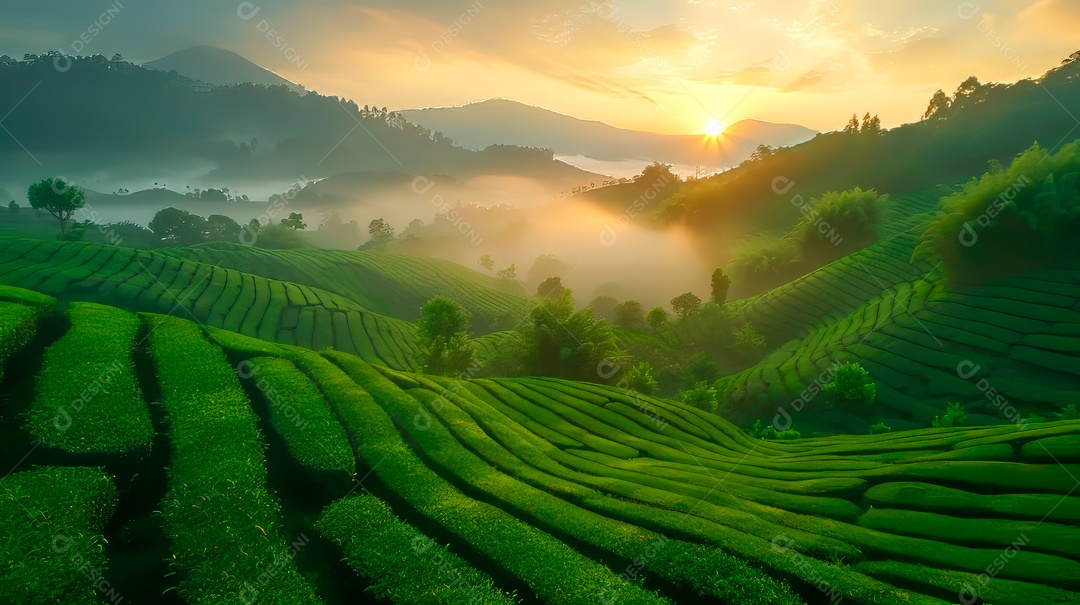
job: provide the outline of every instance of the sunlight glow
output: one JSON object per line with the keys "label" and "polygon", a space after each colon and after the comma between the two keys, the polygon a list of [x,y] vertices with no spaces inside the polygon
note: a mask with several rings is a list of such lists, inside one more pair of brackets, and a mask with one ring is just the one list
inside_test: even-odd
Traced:
{"label": "sunlight glow", "polygon": [[716,137],[723,133],[726,125],[715,119],[711,118],[706,122],[705,129],[705,134],[712,137]]}

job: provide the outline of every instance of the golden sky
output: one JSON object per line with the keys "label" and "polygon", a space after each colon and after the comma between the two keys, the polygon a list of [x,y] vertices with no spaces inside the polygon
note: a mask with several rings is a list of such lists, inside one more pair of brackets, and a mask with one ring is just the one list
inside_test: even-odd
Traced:
{"label": "golden sky", "polygon": [[[120,54],[144,62],[199,43],[227,48],[312,89],[394,109],[454,105],[499,96],[618,126],[669,133],[703,133],[712,119],[725,125],[744,118],[799,123],[822,131],[842,127],[852,113],[878,112],[887,127],[919,119],[936,89],[951,91],[972,74],[984,81],[1010,82],[1042,74],[1080,47],[1080,0],[602,0],[185,0],[147,0],[129,3],[87,43],[84,53]],[[110,4],[103,2],[25,3],[8,10],[0,27],[0,53],[13,54],[68,48]]]}
{"label": "golden sky", "polygon": [[[671,133],[701,133],[711,118],[725,124],[744,118],[800,123],[823,131],[840,128],[852,113],[878,112],[887,127],[918,119],[937,88],[952,92],[965,77],[976,74],[982,81],[1008,82],[1041,74],[1080,47],[1080,0],[957,2],[953,1],[745,0],[741,4],[708,0],[571,2],[462,0],[437,3],[336,3],[299,6],[273,16],[282,37],[310,60],[302,72],[281,61],[279,73],[316,89],[398,108],[451,105],[494,97],[506,97],[588,119],[596,119],[624,127]],[[242,42],[272,68],[274,48],[259,49],[259,39]]]}

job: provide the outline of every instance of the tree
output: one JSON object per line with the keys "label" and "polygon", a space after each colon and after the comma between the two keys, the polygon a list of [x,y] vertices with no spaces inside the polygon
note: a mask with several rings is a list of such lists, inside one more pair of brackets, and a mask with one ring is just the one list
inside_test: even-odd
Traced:
{"label": "tree", "polygon": [[494,261],[492,257],[488,254],[484,254],[478,259],[477,263],[484,269],[489,272],[491,272],[494,266]]}
{"label": "tree", "polygon": [[702,304],[702,300],[691,292],[687,292],[672,299],[670,303],[675,314],[680,318],[686,318],[699,312]]}
{"label": "tree", "polygon": [[774,154],[776,150],[770,146],[765,144],[759,144],[755,150],[750,156],[750,161],[761,161],[766,159]]}
{"label": "tree", "polygon": [[368,227],[368,231],[371,239],[369,243],[373,247],[381,246],[391,241],[394,237],[394,229],[384,219],[380,218],[371,221]]}
{"label": "tree", "polygon": [[604,295],[599,295],[587,304],[593,309],[596,316],[609,321],[614,321],[614,313],[618,303],[616,299],[610,296]]}
{"label": "tree", "polygon": [[619,346],[614,330],[603,320],[596,318],[591,308],[586,308],[575,313],[572,292],[565,288],[559,299],[543,299],[538,306],[531,311],[529,319],[520,329],[519,336],[521,343],[521,367],[525,373],[578,380],[595,380],[597,366],[603,361],[616,362],[625,359],[625,354]]}
{"label": "tree", "polygon": [[854,113],[852,117],[849,121],[843,130],[844,133],[855,134],[859,132],[859,121],[857,115]]}
{"label": "tree", "polygon": [[65,239],[69,221],[76,210],[82,208],[85,203],[85,193],[81,188],[68,184],[61,178],[47,178],[31,185],[28,189],[27,196],[32,208],[46,210],[58,220],[60,229],[58,239]]}
{"label": "tree", "polygon": [[879,116],[875,114],[875,115],[871,117],[869,122],[863,124],[862,132],[866,134],[876,135],[880,135],[882,132],[881,122]]}
{"label": "tree", "polygon": [[453,301],[437,295],[422,306],[417,324],[417,331],[424,349],[423,368],[425,372],[438,375],[454,375],[463,373],[472,365],[475,355],[475,350],[468,337],[469,321],[468,313]]}
{"label": "tree", "polygon": [[926,111],[923,116],[924,120],[934,117],[939,119],[944,117],[944,112],[950,107],[952,102],[949,96],[943,90],[939,89],[933,96]]}
{"label": "tree", "polygon": [[497,272],[497,276],[502,278],[511,279],[516,279],[516,268],[515,264],[511,264],[510,266]]}
{"label": "tree", "polygon": [[868,372],[859,364],[855,362],[847,362],[836,367],[830,380],[823,385],[822,390],[831,405],[838,407],[847,407],[873,405],[876,398],[876,385],[870,380]]}
{"label": "tree", "polygon": [[750,322],[746,322],[742,329],[733,329],[733,343],[732,348],[737,354],[745,359],[755,359],[761,355],[766,349],[766,343],[765,339],[753,326]]}
{"label": "tree", "polygon": [[628,387],[640,393],[647,395],[651,395],[655,393],[658,387],[658,383],[653,374],[653,367],[647,362],[640,362],[628,369],[624,378]]}
{"label": "tree", "polygon": [[722,306],[726,303],[729,290],[731,284],[731,280],[729,276],[725,274],[722,268],[716,268],[711,277],[711,283],[712,299],[717,305]]}
{"label": "tree", "polygon": [[206,218],[206,233],[208,241],[237,241],[240,239],[241,227],[236,221],[229,217],[224,215],[212,214]]}
{"label": "tree", "polygon": [[936,428],[956,427],[966,425],[966,413],[962,404],[955,402],[949,402],[944,416],[936,416],[932,421],[932,426]]}
{"label": "tree", "polygon": [[545,254],[537,257],[533,264],[529,269],[525,280],[529,287],[535,287],[545,280],[552,277],[562,277],[568,273],[568,265],[551,254]]}
{"label": "tree", "polygon": [[536,293],[538,297],[546,298],[554,300],[559,298],[565,290],[565,288],[561,283],[561,278],[557,277],[549,277],[542,282],[538,287]]}
{"label": "tree", "polygon": [[614,310],[614,321],[619,326],[628,329],[636,329],[645,325],[645,311],[643,305],[637,301],[629,300],[617,305]]}
{"label": "tree", "polygon": [[15,200],[11,200],[8,205],[8,209],[13,213],[17,212],[20,208],[18,204]]}
{"label": "tree", "polygon": [[681,396],[682,401],[699,409],[710,412],[715,411],[717,391],[709,386],[707,382],[702,381],[696,383],[689,389],[683,392]]}
{"label": "tree", "polygon": [[156,236],[167,243],[179,246],[186,246],[206,242],[207,221],[202,217],[183,210],[170,207],[158,211],[148,225]]}
{"label": "tree", "polygon": [[643,184],[647,186],[662,186],[666,184],[680,182],[681,178],[674,172],[672,165],[656,161],[644,168],[641,173],[634,178],[634,182],[638,184]]}
{"label": "tree", "polygon": [[653,308],[647,313],[646,318],[647,322],[654,330],[658,330],[667,323],[669,318],[666,310],[658,306]]}
{"label": "tree", "polygon": [[280,221],[280,224],[285,227],[296,231],[305,229],[308,225],[303,222],[303,218],[301,213],[292,212],[294,213],[290,213],[289,217]]}

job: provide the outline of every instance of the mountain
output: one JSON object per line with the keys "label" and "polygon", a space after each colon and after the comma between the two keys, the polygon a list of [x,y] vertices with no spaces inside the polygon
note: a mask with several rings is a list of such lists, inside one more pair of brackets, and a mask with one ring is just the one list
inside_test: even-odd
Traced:
{"label": "mountain", "polygon": [[174,71],[183,76],[210,84],[223,85],[247,83],[262,84],[270,86],[281,85],[298,92],[304,88],[254,63],[234,52],[214,46],[202,45],[178,51],[156,60],[145,63],[143,67],[166,72]]}
{"label": "mountain", "polygon": [[[408,175],[442,175],[465,181],[475,178],[526,179],[539,182],[546,192],[563,190],[603,178],[554,159],[551,151],[502,146],[476,151],[456,146],[452,140],[411,123],[397,114],[338,97],[245,83],[226,86],[196,86],[186,77],[99,56],[73,58],[71,71],[62,74],[52,67],[53,53],[0,62],[0,105],[17,108],[5,124],[12,136],[0,139],[1,187],[16,191],[24,190],[29,182],[59,174],[98,191],[145,188],[147,183],[160,182],[176,186],[223,187],[260,197],[289,188],[292,183],[359,171],[370,173],[396,172]],[[31,90],[32,102],[18,103]]]}
{"label": "mountain", "polygon": [[460,106],[404,110],[397,112],[410,121],[446,135],[465,147],[479,149],[498,143],[551,149],[560,157],[579,156],[595,160],[614,162],[631,160],[722,168],[735,165],[748,158],[757,145],[788,146],[803,142],[813,137],[817,132],[798,125],[772,123],[755,120],[745,120],[732,124],[714,142],[701,135],[672,135],[618,128],[602,122],[581,119],[507,99],[492,99]]}

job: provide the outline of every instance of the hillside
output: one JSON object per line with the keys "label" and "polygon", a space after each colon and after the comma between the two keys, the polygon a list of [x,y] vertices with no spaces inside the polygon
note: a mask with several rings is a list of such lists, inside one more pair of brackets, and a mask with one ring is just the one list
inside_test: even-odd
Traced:
{"label": "hillside", "polygon": [[250,61],[238,54],[225,49],[206,45],[200,45],[177,51],[161,58],[144,63],[143,67],[165,72],[174,71],[182,76],[212,85],[232,85],[246,83],[260,84],[270,86],[280,85],[297,92],[303,91],[303,87],[280,76]]}
{"label": "hillside", "polygon": [[670,135],[619,128],[597,121],[584,120],[507,99],[490,99],[460,106],[403,110],[398,112],[410,121],[443,133],[465,147],[478,150],[494,144],[508,144],[552,149],[558,156],[580,156],[613,162],[629,160],[703,166],[719,169],[740,164],[758,145],[789,146],[803,142],[813,137],[817,132],[798,125],[769,123],[757,120],[743,120],[730,125],[721,136],[706,142],[703,135]]}
{"label": "hillside", "polygon": [[[56,52],[0,63],[0,103],[15,109],[6,125],[13,135],[0,142],[0,156],[7,166],[0,187],[21,192],[30,182],[59,173],[94,190],[107,191],[142,181],[168,181],[240,189],[242,185],[282,192],[295,182],[348,172],[404,172],[411,175],[438,174],[464,179],[487,176],[533,179],[555,190],[595,180],[597,176],[552,159],[551,153],[506,147],[477,152],[455,146],[451,140],[409,122],[397,114],[346,99],[248,83],[228,86],[202,86],[184,77],[98,56],[70,58],[70,67],[61,73],[52,64],[62,56]],[[32,90],[33,102],[19,103]]]}
{"label": "hillside", "polygon": [[[849,436],[775,443],[751,439],[720,417],[681,404],[628,394],[610,387],[541,379],[449,380],[376,368],[349,354],[275,345],[175,318],[82,304],[61,309],[46,295],[0,288],[3,416],[7,443],[31,447],[5,449],[4,535],[4,560],[24,563],[1,568],[0,590],[10,602],[97,602],[96,585],[83,574],[64,573],[65,560],[40,555],[59,530],[109,584],[113,596],[170,603],[260,598],[277,603],[347,603],[366,590],[385,603],[420,603],[437,593],[439,603],[595,603],[596,597],[638,604],[673,602],[931,604],[954,602],[958,592],[990,602],[1074,603],[1080,596],[1080,508],[1072,495],[1080,468],[1080,421],[1049,423],[1033,426],[911,431],[882,436]],[[108,409],[96,404],[56,425],[52,417],[83,377],[113,365],[125,370],[109,383]],[[981,573],[1006,550],[1011,562],[991,577]],[[90,339],[87,327],[107,325],[109,332]],[[620,577],[628,566],[643,585]],[[454,569],[452,584],[438,569]],[[255,581],[272,564],[274,575]]]}
{"label": "hillside", "polygon": [[451,262],[385,252],[364,252],[314,249],[294,250],[270,250],[230,244],[208,244],[194,247],[162,250],[163,254],[189,259],[219,267],[245,271],[316,288],[346,297],[375,313],[411,322],[417,319],[422,305],[436,295],[448,296],[472,314],[473,329],[482,334],[498,328],[510,328],[532,307],[532,302],[522,296],[523,289],[515,282],[486,275]]}

